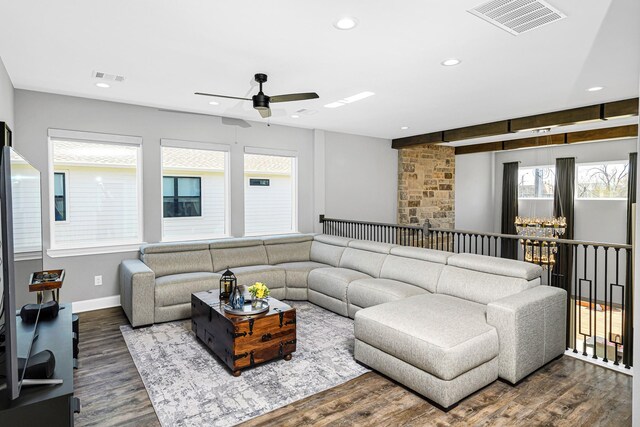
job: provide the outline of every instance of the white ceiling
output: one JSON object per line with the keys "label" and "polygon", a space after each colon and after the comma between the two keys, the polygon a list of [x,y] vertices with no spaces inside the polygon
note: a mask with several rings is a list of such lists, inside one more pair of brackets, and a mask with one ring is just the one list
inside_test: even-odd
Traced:
{"label": "white ceiling", "polygon": [[[0,1],[0,54],[16,88],[49,92],[255,120],[261,120],[249,102],[217,99],[221,105],[209,106],[210,98],[194,96],[195,90],[247,97],[257,91],[252,85],[253,74],[260,71],[270,76],[264,92],[269,95],[316,90],[321,99],[272,105],[274,123],[390,138],[406,136],[638,96],[640,75],[640,0],[549,0],[568,18],[516,37],[466,12],[484,0],[418,0],[386,1],[307,0],[225,1],[112,0]],[[92,70],[125,75],[126,81],[105,89],[96,88]],[[376,92],[373,97],[335,109],[324,109],[323,105],[364,91]],[[352,31],[337,31],[331,23],[345,15],[355,16],[360,24]],[[318,110],[316,114],[293,119],[289,116],[301,108]],[[452,57],[463,60],[457,67],[442,67],[439,62]],[[591,86],[605,86],[601,92],[586,92]]]}

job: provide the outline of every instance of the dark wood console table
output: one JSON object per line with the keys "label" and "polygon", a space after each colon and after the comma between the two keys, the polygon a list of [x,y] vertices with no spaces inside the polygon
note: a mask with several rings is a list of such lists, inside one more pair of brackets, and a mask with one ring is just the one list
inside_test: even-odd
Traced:
{"label": "dark wood console table", "polygon": [[[0,402],[0,425],[16,427],[34,427],[38,426],[63,427],[73,426],[74,411],[79,411],[79,400],[73,397],[73,352],[72,329],[72,309],[71,304],[61,304],[59,314],[55,319],[46,321],[39,321],[37,329],[38,337],[33,343],[32,354],[48,349],[55,354],[56,364],[53,378],[62,379],[64,383],[57,385],[23,386],[17,400],[9,401],[3,398]],[[18,315],[16,325],[17,334],[24,330],[21,319]],[[19,354],[27,351],[19,348]]]}

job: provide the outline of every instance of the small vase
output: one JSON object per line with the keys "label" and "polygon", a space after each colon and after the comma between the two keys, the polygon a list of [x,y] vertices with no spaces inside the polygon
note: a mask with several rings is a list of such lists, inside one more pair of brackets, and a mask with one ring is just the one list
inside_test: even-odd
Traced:
{"label": "small vase", "polygon": [[252,308],[255,309],[259,307],[262,301],[262,300],[255,297],[253,297],[252,302]]}

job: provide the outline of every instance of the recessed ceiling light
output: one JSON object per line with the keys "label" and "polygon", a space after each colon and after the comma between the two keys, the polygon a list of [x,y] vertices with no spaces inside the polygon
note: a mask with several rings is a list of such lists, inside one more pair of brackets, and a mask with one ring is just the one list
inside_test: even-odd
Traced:
{"label": "recessed ceiling light", "polygon": [[352,17],[343,17],[334,22],[334,27],[340,30],[350,30],[356,27],[358,23],[357,19],[356,19]]}
{"label": "recessed ceiling light", "polygon": [[292,118],[296,119],[300,117],[299,115],[295,114],[290,116],[292,117],[290,118]]}
{"label": "recessed ceiling light", "polygon": [[403,126],[399,128],[402,130],[406,130],[410,128],[407,126]]}
{"label": "recessed ceiling light", "polygon": [[451,59],[447,59],[440,63],[444,66],[453,66],[457,65],[461,63],[461,60],[454,58],[449,58]]}
{"label": "recessed ceiling light", "polygon": [[214,105],[219,105],[219,102],[213,101],[208,102],[210,103],[208,104],[212,105],[216,106]]}
{"label": "recessed ceiling light", "polygon": [[594,87],[588,88],[587,91],[592,92],[600,91],[601,90],[605,88],[600,86],[596,86]]}
{"label": "recessed ceiling light", "polygon": [[102,82],[98,82],[100,83],[96,83],[96,86],[100,88],[109,88],[110,86],[109,84]]}

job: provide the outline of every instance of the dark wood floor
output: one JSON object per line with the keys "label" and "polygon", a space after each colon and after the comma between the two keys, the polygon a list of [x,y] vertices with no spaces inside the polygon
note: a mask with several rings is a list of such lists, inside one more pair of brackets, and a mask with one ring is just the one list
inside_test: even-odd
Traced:
{"label": "dark wood floor", "polygon": [[[516,387],[498,381],[469,397],[446,414],[422,398],[394,382],[376,373],[369,373],[342,385],[299,401],[247,422],[242,426],[373,425],[379,426],[470,425],[509,426],[513,425],[596,426],[631,426],[631,377],[568,357],[563,357],[530,376]],[[82,401],[82,413],[76,416],[76,426],[160,426],[156,415],[118,327],[128,323],[120,307],[85,313],[80,314],[80,368],[75,373],[76,396]]]}

